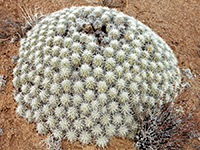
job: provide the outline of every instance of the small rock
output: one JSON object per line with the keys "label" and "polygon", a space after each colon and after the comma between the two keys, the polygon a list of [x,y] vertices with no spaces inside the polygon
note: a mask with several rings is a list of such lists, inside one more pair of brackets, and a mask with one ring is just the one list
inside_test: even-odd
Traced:
{"label": "small rock", "polygon": [[1,127],[0,130],[0,135],[4,133],[3,129]]}

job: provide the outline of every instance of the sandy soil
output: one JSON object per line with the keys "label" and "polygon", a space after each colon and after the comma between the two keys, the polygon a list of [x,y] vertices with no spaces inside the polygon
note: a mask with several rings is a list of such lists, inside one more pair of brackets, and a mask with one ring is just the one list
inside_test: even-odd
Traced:
{"label": "sandy soil", "polygon": [[[183,78],[183,82],[189,82],[191,86],[186,88],[179,96],[177,103],[179,103],[185,107],[195,108],[200,108],[200,14],[200,0],[125,0],[129,3],[121,6],[120,10],[129,15],[133,16],[151,28],[166,41],[173,50],[179,62],[178,64],[180,69],[189,68],[196,76],[191,79]],[[4,88],[0,92],[0,127],[2,131],[0,129],[0,150],[35,150],[46,149],[40,143],[45,137],[37,134],[34,123],[28,123],[25,119],[21,118],[15,113],[16,105],[12,95],[13,91],[12,81],[13,77],[11,72],[15,65],[11,62],[12,56],[18,55],[19,42],[15,43],[4,43],[0,45],[0,75],[5,75],[7,78],[7,82]],[[9,18],[15,21],[19,21],[23,19],[19,6],[23,6],[28,9],[35,10],[38,12],[41,11],[45,14],[50,13],[63,8],[75,5],[77,6],[82,5],[93,5],[83,0],[8,0],[0,0],[0,19],[7,19]],[[133,150],[133,141],[117,138],[112,138],[107,149],[112,150]],[[76,150],[80,149],[89,150],[93,150],[98,149],[92,144],[87,146],[83,146],[78,142],[71,144],[64,140],[63,145],[64,149],[71,149]],[[185,149],[189,150],[193,149],[190,143],[185,143]],[[192,143],[200,144],[199,140],[193,140]]]}

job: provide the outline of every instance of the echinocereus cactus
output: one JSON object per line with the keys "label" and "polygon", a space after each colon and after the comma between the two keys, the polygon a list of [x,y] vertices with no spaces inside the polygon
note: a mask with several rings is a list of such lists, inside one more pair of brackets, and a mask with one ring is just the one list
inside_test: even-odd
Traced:
{"label": "echinocereus cactus", "polygon": [[110,137],[114,136],[134,138],[138,123],[135,116],[135,110],[139,113],[145,111],[150,108],[153,111],[164,103],[166,103],[176,96],[178,87],[180,82],[180,74],[177,66],[177,61],[170,47],[157,35],[149,28],[134,18],[112,9],[104,7],[86,7],[84,6],[67,8],[53,13],[43,19],[37,24],[27,33],[27,37],[21,40],[18,63],[13,73],[14,75],[13,84],[16,90],[15,99],[18,104],[17,113],[30,121],[37,122],[37,131],[43,135],[51,131],[53,136],[58,139],[66,138],[72,142],[78,140],[84,144],[89,144],[93,138],[98,147],[105,147]]}

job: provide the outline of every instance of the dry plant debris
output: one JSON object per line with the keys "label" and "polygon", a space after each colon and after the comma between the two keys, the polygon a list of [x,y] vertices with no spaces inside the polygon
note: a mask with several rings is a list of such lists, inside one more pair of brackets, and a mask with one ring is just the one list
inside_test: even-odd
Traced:
{"label": "dry plant debris", "polygon": [[10,20],[12,19],[8,19],[6,20],[0,20],[0,43],[6,42],[10,40],[14,37],[21,37],[22,33],[22,29],[21,28],[22,24],[21,22],[17,22]]}
{"label": "dry plant debris", "polygon": [[[152,113],[145,113],[142,115],[138,116],[138,118],[141,122],[141,126],[138,130],[135,140],[135,146],[142,150],[178,150],[183,149],[182,141],[183,142],[185,142],[189,140],[189,139],[198,138],[200,134],[200,120],[197,109],[190,111],[192,110],[186,110],[184,111],[171,105],[171,102],[170,102],[166,104],[160,109],[160,111]],[[194,147],[198,147],[198,145],[193,145]]]}
{"label": "dry plant debris", "polygon": [[187,69],[181,69],[182,72],[184,76],[185,76],[189,79],[193,78],[195,75],[193,75],[193,74],[189,68],[185,68]]}
{"label": "dry plant debris", "polygon": [[44,16],[41,12],[40,14],[34,13],[32,12],[30,8],[29,11],[27,8],[19,6],[23,17],[24,19],[24,21],[15,21],[9,18],[9,17],[2,19],[0,19],[0,44],[6,42],[11,41],[9,42],[13,43],[25,37],[27,32],[32,29],[32,27],[36,25]]}
{"label": "dry plant debris", "polygon": [[115,8],[123,6],[123,5],[127,3],[123,0],[86,0],[88,3],[100,5],[106,7]]}
{"label": "dry plant debris", "polygon": [[6,79],[4,75],[0,75],[0,92],[2,90],[6,83]]}

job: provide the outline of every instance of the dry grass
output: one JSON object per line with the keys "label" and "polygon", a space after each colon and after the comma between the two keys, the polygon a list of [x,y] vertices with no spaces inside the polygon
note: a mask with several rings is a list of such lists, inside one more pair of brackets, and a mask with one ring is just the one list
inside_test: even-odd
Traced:
{"label": "dry grass", "polygon": [[8,20],[0,20],[0,44],[4,42],[10,41],[12,38],[16,36],[17,37],[21,37],[22,33],[22,30],[21,25],[22,27],[22,22],[14,21],[10,19],[6,19]]}
{"label": "dry grass", "polygon": [[[135,141],[135,146],[139,148],[139,149],[152,150],[154,149],[159,150],[179,150],[183,149],[183,147],[182,143],[187,142],[191,139],[196,138],[199,136],[200,130],[200,123],[199,125],[200,119],[197,112],[200,111],[196,109],[191,111],[192,110],[186,110],[182,111],[179,109],[172,107],[171,103],[167,103],[169,104],[164,105],[160,111],[160,112],[151,113],[150,110],[148,113],[144,113],[143,115],[138,117],[141,123],[140,129],[138,131]],[[198,147],[198,145],[193,145],[194,149]]]}
{"label": "dry grass", "polygon": [[28,31],[40,21],[44,16],[41,11],[38,15],[38,13],[36,13],[37,9],[34,10],[34,12],[30,9],[28,9],[24,7],[19,6],[21,10],[22,15],[25,21],[24,25],[22,29],[22,31],[23,29],[25,33],[26,32]]}
{"label": "dry grass", "polygon": [[33,12],[31,9],[28,9],[24,7],[19,6],[20,10],[21,10],[21,14],[24,20],[25,21],[15,21],[11,19],[8,17],[3,17],[6,19],[0,19],[0,44],[6,42],[11,41],[9,42],[13,43],[17,41],[26,36],[26,33],[44,17],[44,16],[42,13],[38,14],[36,13],[36,9],[34,13]]}

